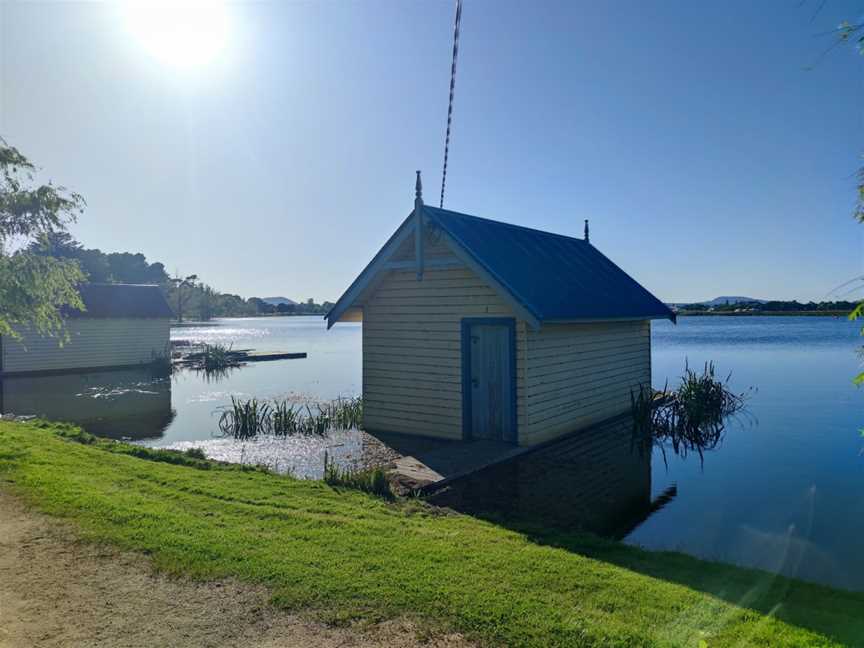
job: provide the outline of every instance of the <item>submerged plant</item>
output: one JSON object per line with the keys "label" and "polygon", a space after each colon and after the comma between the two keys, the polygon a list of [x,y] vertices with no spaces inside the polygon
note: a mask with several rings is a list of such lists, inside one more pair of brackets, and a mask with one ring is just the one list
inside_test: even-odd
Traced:
{"label": "submerged plant", "polygon": [[670,445],[675,453],[685,458],[690,451],[698,453],[701,463],[704,459],[704,452],[716,448],[724,437],[726,419],[743,411],[749,393],[736,394],[728,388],[729,376],[724,380],[716,379],[714,363],[705,363],[704,372],[698,373],[686,366],[679,387],[672,391],[655,392],[652,388],[643,386],[635,393],[631,392],[631,411],[633,418],[633,442],[644,452],[655,446],[660,448],[666,463],[666,447]]}

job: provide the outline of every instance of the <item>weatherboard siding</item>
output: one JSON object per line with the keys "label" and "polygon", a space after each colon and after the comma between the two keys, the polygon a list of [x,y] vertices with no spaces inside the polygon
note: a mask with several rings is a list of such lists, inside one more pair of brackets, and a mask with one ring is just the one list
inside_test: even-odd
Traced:
{"label": "weatherboard siding", "polygon": [[[363,371],[364,425],[371,430],[414,434],[453,439],[462,439],[462,385],[461,320],[470,317],[514,317],[512,310],[488,285],[468,269],[464,268],[426,269],[422,281],[418,281],[414,270],[391,271],[378,284],[363,306]],[[524,323],[517,322],[517,375],[524,371],[526,331]],[[525,420],[521,404],[524,399],[524,389],[518,388],[517,411],[520,421]]]}
{"label": "weatherboard siding", "polygon": [[4,373],[43,371],[57,371],[73,369],[135,365],[148,363],[156,356],[167,352],[169,341],[169,322],[167,318],[149,319],[113,318],[95,319],[82,318],[67,320],[68,340],[61,347],[57,338],[41,336],[32,331],[25,331],[20,342],[5,335],[2,339],[2,363],[0,369]]}
{"label": "weatherboard siding", "polygon": [[525,404],[527,408],[527,420],[520,430],[520,445],[531,445],[555,438],[627,411],[630,406],[630,393],[641,385],[650,385],[651,376],[650,355],[650,321],[557,325],[543,325],[539,331],[527,330],[525,373],[522,377]]}
{"label": "weatherboard siding", "polygon": [[[425,260],[456,260],[456,257],[446,242],[439,229],[430,227],[427,227],[424,236],[423,250]],[[391,257],[391,261],[408,261],[416,259],[414,246],[415,242],[413,236],[404,241]]]}

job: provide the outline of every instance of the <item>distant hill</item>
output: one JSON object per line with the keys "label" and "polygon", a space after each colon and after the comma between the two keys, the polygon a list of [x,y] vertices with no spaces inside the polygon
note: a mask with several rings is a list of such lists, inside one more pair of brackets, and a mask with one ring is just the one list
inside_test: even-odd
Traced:
{"label": "distant hill", "polygon": [[285,297],[278,296],[276,297],[268,297],[262,298],[263,302],[276,306],[280,304],[292,305],[296,305],[298,303],[294,301]]}
{"label": "distant hill", "polygon": [[743,296],[721,296],[711,300],[692,302],[672,302],[665,304],[672,308],[682,308],[695,306],[716,307],[720,306],[752,303],[767,304],[770,300],[759,299]]}
{"label": "distant hill", "polygon": [[768,300],[758,299],[750,297],[740,296],[721,296],[705,302],[697,302],[699,303],[703,303],[708,306],[733,305],[741,303],[752,303],[754,302],[762,304],[767,303]]}

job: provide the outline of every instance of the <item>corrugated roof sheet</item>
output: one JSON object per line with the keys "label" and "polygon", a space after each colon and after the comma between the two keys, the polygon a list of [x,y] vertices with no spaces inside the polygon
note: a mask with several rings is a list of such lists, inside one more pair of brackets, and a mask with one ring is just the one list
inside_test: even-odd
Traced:
{"label": "corrugated roof sheet", "polygon": [[540,321],[587,319],[659,318],[676,318],[671,310],[589,243],[584,240],[426,206],[425,215],[439,226],[510,292],[512,296]]}
{"label": "corrugated roof sheet", "polygon": [[85,312],[71,311],[66,314],[70,317],[103,318],[170,318],[174,315],[158,285],[105,284],[84,284],[79,287],[79,291],[87,310]]}

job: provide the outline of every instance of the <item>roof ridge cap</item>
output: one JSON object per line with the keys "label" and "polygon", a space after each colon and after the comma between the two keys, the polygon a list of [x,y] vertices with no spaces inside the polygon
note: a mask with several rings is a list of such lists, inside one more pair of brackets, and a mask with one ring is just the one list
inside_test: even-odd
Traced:
{"label": "roof ridge cap", "polygon": [[451,210],[424,205],[424,209],[432,209],[438,212],[445,212],[468,218],[474,219],[512,228],[559,238],[563,238],[583,243],[587,243],[583,239],[565,234],[561,234],[540,229],[493,219]]}

